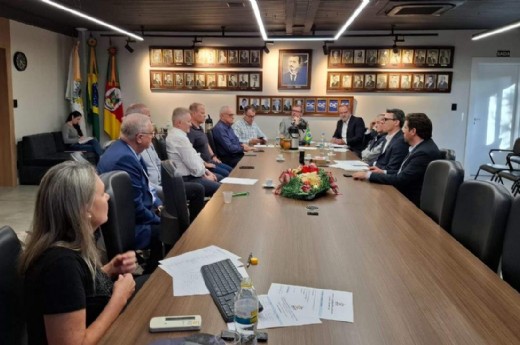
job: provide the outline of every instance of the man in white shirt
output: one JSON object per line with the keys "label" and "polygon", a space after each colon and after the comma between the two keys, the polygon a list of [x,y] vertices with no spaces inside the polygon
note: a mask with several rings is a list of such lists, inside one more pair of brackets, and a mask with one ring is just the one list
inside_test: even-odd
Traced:
{"label": "man in white shirt", "polygon": [[175,163],[177,170],[183,177],[186,182],[197,182],[204,186],[206,196],[212,196],[221,184],[217,181],[223,178],[222,176],[216,175],[211,172],[206,168],[203,160],[193,147],[186,134],[190,131],[191,125],[191,116],[188,109],[179,107],[173,110],[172,121],[173,128],[170,130],[166,139],[166,145],[168,157]]}
{"label": "man in white shirt", "polygon": [[255,115],[256,115],[254,107],[249,105],[245,107],[245,113],[243,118],[235,122],[232,126],[233,130],[239,139],[240,143],[250,145],[248,146],[253,146],[257,144],[266,144],[267,140],[266,136],[259,127],[254,120]]}

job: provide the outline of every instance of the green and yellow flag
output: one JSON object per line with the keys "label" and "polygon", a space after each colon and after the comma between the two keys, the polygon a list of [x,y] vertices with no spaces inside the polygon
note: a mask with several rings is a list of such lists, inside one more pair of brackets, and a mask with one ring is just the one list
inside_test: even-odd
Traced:
{"label": "green and yellow flag", "polygon": [[91,37],[87,42],[90,48],[89,55],[88,70],[87,93],[87,116],[88,120],[92,127],[92,133],[95,138],[100,139],[99,107],[98,80],[98,71],[96,57],[96,49],[97,42],[95,38]]}
{"label": "green and yellow flag", "polygon": [[122,96],[119,82],[116,62],[117,48],[111,46],[108,50],[109,54],[109,58],[105,91],[104,100],[104,129],[111,139],[112,140],[119,138],[121,125],[123,116],[123,111]]}

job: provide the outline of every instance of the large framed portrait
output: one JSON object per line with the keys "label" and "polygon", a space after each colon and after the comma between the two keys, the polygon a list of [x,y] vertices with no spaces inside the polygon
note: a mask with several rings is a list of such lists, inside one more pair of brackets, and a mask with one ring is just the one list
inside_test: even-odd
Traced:
{"label": "large framed portrait", "polygon": [[278,82],[278,89],[281,90],[304,89],[310,89],[311,83],[312,50],[280,50],[279,53]]}

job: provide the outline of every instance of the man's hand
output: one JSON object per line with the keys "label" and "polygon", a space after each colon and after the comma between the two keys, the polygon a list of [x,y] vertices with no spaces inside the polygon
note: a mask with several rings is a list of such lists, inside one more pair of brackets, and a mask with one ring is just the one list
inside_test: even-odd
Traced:
{"label": "man's hand", "polygon": [[215,174],[214,174],[208,170],[206,170],[204,177],[212,181],[213,181],[217,182],[217,178]]}
{"label": "man's hand", "polygon": [[371,166],[370,168],[369,166],[369,171],[371,171],[373,173],[384,173],[384,170],[381,169],[375,166]]}
{"label": "man's hand", "polygon": [[354,180],[360,180],[362,181],[367,180],[368,177],[366,172],[355,172],[352,176]]}
{"label": "man's hand", "polygon": [[212,169],[216,167],[216,165],[212,163],[208,162],[204,162],[205,168],[208,169]]}
{"label": "man's hand", "polygon": [[339,145],[344,145],[346,144],[344,140],[340,138],[339,139],[337,138],[332,138],[331,141],[331,143]]}
{"label": "man's hand", "polygon": [[253,150],[254,149],[250,146],[246,144],[242,144],[243,150],[244,152],[248,152]]}
{"label": "man's hand", "polygon": [[261,139],[257,138],[254,138],[250,139],[248,144],[252,146],[257,145],[255,144],[259,144],[261,143]]}
{"label": "man's hand", "polygon": [[212,160],[214,164],[220,164],[222,163],[217,156],[213,156]]}

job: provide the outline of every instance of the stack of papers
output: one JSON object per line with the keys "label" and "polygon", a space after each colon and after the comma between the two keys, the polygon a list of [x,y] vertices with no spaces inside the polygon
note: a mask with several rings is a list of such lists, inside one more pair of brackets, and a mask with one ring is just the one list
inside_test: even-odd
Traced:
{"label": "stack of papers", "polygon": [[273,283],[270,288],[268,294],[259,296],[260,301],[265,308],[259,315],[258,329],[292,326],[321,323],[321,319],[350,322],[354,322],[353,307],[353,296],[351,292],[321,289],[291,285]]}
{"label": "stack of papers", "polygon": [[368,169],[368,164],[364,162],[357,160],[335,160],[336,163],[334,164],[329,165],[329,167],[339,168],[349,172],[367,171]]}
{"label": "stack of papers", "polygon": [[259,179],[242,178],[226,177],[220,181],[220,183],[227,184],[250,185],[254,185],[258,180]]}
{"label": "stack of papers", "polygon": [[201,271],[201,266],[228,259],[230,259],[237,268],[240,274],[244,277],[249,277],[242,263],[239,261],[240,257],[226,250],[216,246],[211,246],[200,249],[160,261],[159,267],[169,274],[173,279],[173,296],[186,296],[210,294],[205,284]]}

